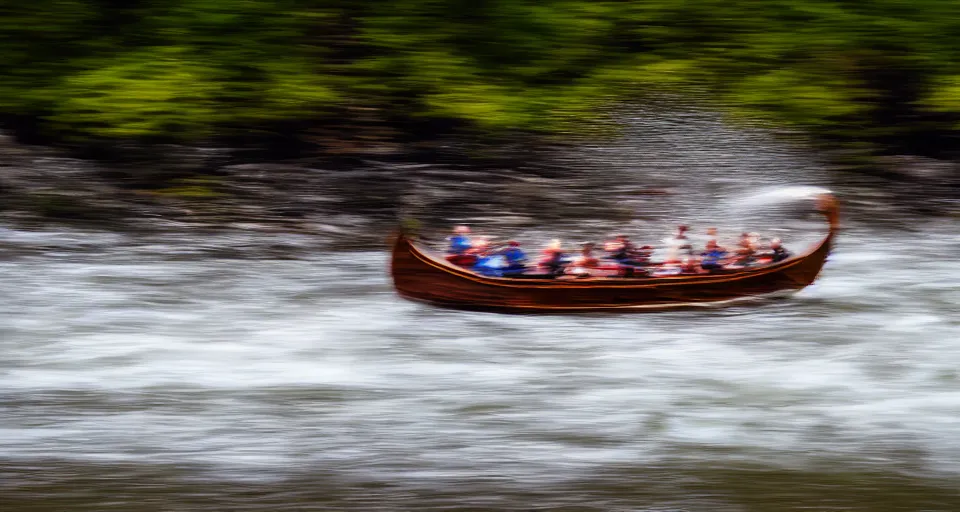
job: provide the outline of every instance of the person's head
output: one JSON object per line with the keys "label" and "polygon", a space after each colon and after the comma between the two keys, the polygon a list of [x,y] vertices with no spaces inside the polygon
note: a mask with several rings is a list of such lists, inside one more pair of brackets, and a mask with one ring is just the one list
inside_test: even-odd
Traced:
{"label": "person's head", "polygon": [[709,236],[716,236],[717,234],[717,228],[715,227],[709,227],[708,229],[707,227],[706,234]]}
{"label": "person's head", "polygon": [[717,248],[718,244],[715,240],[711,240],[706,243],[706,248],[709,250],[713,250]]}
{"label": "person's head", "polygon": [[519,242],[518,242],[514,240],[511,240],[507,242],[510,247],[518,247],[520,246]]}
{"label": "person's head", "polygon": [[679,225],[677,228],[678,233],[681,234],[685,233],[688,229],[688,226],[684,225]]}
{"label": "person's head", "polygon": [[591,242],[586,242],[582,244],[581,243],[583,252],[585,254],[592,252],[595,246],[595,244]]}
{"label": "person's head", "polygon": [[616,236],[616,240],[622,242],[626,241],[628,240],[628,236],[624,234],[617,234]]}
{"label": "person's head", "polygon": [[775,238],[770,241],[770,247],[774,249],[780,248],[782,246],[782,242],[780,238]]}
{"label": "person's head", "polygon": [[557,251],[561,250],[561,240],[559,239],[553,239],[548,245],[548,250],[552,250]]}
{"label": "person's head", "polygon": [[468,234],[470,233],[470,229],[468,226],[464,225],[459,225],[454,228],[454,232],[457,234]]}

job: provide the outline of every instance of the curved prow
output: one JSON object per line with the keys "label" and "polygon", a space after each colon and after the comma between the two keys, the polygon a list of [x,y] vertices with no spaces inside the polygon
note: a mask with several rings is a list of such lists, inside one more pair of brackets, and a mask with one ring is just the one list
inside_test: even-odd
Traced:
{"label": "curved prow", "polygon": [[839,201],[830,191],[824,191],[819,193],[815,196],[816,204],[816,210],[820,213],[824,215],[829,225],[829,229],[828,233],[818,245],[808,253],[808,256],[802,256],[818,260],[821,267],[834,247],[834,241],[840,228]]}
{"label": "curved prow", "polygon": [[827,218],[829,225],[831,236],[840,229],[839,212],[839,202],[833,194],[829,193],[822,193],[817,198],[817,210]]}

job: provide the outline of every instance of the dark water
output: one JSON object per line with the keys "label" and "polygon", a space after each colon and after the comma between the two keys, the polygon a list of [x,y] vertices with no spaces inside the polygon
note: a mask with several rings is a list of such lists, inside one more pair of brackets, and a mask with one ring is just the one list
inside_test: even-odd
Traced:
{"label": "dark water", "polygon": [[[355,231],[333,230],[325,237],[281,233],[168,231],[143,234],[0,227],[0,510],[211,510],[590,510],[691,511],[960,510],[960,232],[955,218],[914,216],[896,193],[827,173],[811,154],[755,132],[725,128],[709,116],[673,113],[639,121],[623,143],[591,148],[568,157],[574,172],[563,180],[548,177],[444,179],[420,168],[403,194],[404,216],[419,218],[426,232],[464,219],[490,233],[517,233],[531,241],[580,238],[617,227],[645,237],[662,236],[673,222],[709,218],[726,232],[779,229],[796,247],[823,232],[811,217],[756,207],[739,199],[760,188],[800,183],[832,186],[844,198],[846,229],[819,282],[790,299],[739,307],[635,315],[509,316],[441,310],[400,300],[391,291],[383,248],[364,241],[386,238],[388,222],[374,215],[358,218]],[[642,195],[650,188],[668,189],[672,195]]]}

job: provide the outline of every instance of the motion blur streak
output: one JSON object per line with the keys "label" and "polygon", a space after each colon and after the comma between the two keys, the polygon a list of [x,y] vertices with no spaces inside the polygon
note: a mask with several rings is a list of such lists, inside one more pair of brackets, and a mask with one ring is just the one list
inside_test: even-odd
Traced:
{"label": "motion blur streak", "polygon": [[[400,300],[389,287],[385,247],[336,251],[322,241],[286,234],[109,233],[93,231],[0,229],[0,511],[567,509],[667,511],[960,510],[960,415],[958,235],[955,221],[912,216],[889,193],[845,181],[833,184],[809,156],[756,133],[727,130],[710,118],[687,116],[678,124],[669,116],[639,129],[621,145],[583,149],[581,158],[606,169],[543,193],[579,197],[583,204],[557,199],[553,224],[496,215],[504,194],[476,194],[457,209],[433,207],[427,198],[463,193],[463,180],[419,179],[420,202],[408,208],[438,231],[486,207],[487,221],[474,220],[476,230],[517,231],[544,240],[566,229],[572,210],[585,232],[615,225],[624,204],[637,216],[627,228],[665,234],[676,218],[708,218],[714,212],[722,231],[776,221],[751,206],[746,217],[731,206],[761,185],[815,184],[833,187],[845,203],[845,229],[820,281],[793,298],[751,306],[642,315],[508,316],[440,310]],[[644,199],[635,192],[650,185],[665,186],[675,194]],[[809,224],[795,223],[783,238],[795,244]],[[701,178],[694,181],[676,170],[690,169]],[[275,258],[277,244],[289,248],[282,259]]]}

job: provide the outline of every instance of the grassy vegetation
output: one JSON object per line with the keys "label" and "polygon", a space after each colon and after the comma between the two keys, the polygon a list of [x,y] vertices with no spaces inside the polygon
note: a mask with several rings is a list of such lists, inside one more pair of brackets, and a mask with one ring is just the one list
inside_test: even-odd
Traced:
{"label": "grassy vegetation", "polygon": [[960,117],[960,5],[944,0],[663,0],[633,1],[537,0],[35,0],[29,2],[0,1],[0,114],[10,122],[29,123],[51,138],[197,141],[215,135],[248,133],[295,121],[297,127],[329,125],[347,121],[359,111],[384,123],[448,120],[489,134],[521,130],[550,133],[575,131],[610,102],[661,90],[709,97],[738,113],[762,118],[778,125],[804,128],[824,140],[880,152],[910,151],[938,156],[953,146]]}

